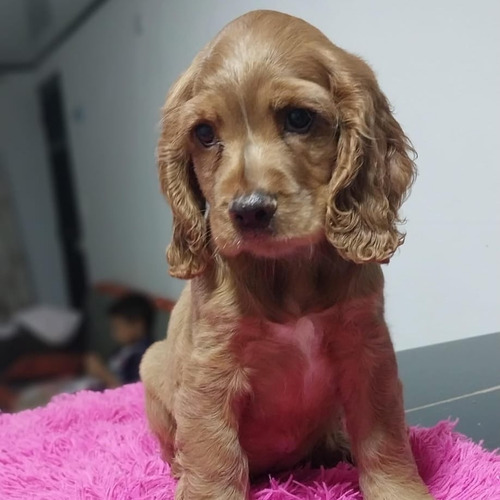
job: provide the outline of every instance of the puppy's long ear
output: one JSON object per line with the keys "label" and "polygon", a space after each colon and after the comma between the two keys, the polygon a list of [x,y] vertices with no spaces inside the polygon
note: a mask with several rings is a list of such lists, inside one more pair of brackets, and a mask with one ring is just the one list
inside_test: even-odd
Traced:
{"label": "puppy's long ear", "polygon": [[198,65],[196,58],[191,66],[173,85],[167,97],[166,103],[163,109],[162,129],[157,151],[159,175],[162,190],[170,204],[173,215],[173,234],[171,242],[167,250],[167,259],[170,266],[170,274],[175,277],[183,279],[189,279],[202,273],[207,265],[209,254],[207,247],[207,231],[206,222],[202,211],[205,205],[205,201],[202,195],[193,169],[191,160],[188,150],[188,140],[190,131],[185,122],[185,108],[188,102],[193,96],[193,87]]}
{"label": "puppy's long ear", "polygon": [[[332,176],[326,219],[326,232],[328,240],[336,247],[342,257],[357,263],[372,262],[387,262],[404,240],[405,235],[397,229],[400,221],[398,211],[415,177],[416,169],[413,160],[414,150],[399,124],[392,115],[388,101],[379,88],[373,73],[362,60],[344,53],[345,61],[330,61],[329,69],[333,98],[340,113],[337,157]],[[342,62],[347,64],[347,70]]]}

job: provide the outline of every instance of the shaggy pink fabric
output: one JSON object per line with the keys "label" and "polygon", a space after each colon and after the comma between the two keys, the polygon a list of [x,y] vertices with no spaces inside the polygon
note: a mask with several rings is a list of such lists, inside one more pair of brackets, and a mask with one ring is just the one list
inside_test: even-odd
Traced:
{"label": "shaggy pink fabric", "polygon": [[[89,500],[172,499],[175,486],[167,465],[161,461],[157,444],[149,432],[143,410],[143,391],[140,383],[103,393],[81,392],[76,395],[63,395],[56,398],[46,407],[13,415],[6,414],[0,415],[0,499]],[[422,476],[437,500],[500,500],[500,455],[486,451],[463,436],[454,432],[451,422],[442,422],[432,429],[412,428],[412,443]],[[343,464],[328,470],[298,470],[253,486],[253,500],[289,500],[293,499],[326,500],[361,500],[357,482],[357,471],[349,466]]]}

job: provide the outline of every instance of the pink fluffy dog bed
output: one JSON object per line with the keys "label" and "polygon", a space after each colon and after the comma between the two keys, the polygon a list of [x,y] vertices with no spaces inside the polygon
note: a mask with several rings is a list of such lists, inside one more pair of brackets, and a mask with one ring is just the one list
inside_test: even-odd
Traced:
{"label": "pink fluffy dog bed", "polygon": [[[169,475],[169,467],[159,459],[158,446],[148,430],[143,408],[143,390],[139,383],[103,393],[84,392],[56,397],[47,407],[12,415],[6,414],[0,415],[0,499],[88,500],[173,499],[175,482]],[[454,431],[451,423],[443,422],[431,429],[413,428],[412,443],[422,476],[437,500],[500,500],[500,456],[485,450]],[[332,470],[297,470],[253,486],[252,500],[268,500],[315,499],[362,500],[358,489],[356,469],[342,463]]]}

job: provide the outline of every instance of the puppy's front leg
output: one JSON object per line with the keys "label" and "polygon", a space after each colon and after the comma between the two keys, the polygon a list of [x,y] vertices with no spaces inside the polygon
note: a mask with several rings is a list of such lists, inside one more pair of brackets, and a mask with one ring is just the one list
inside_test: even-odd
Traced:
{"label": "puppy's front leg", "polygon": [[193,361],[185,368],[187,375],[184,385],[176,396],[175,411],[177,421],[176,442],[176,453],[173,467],[174,473],[180,477],[175,496],[176,500],[246,500],[248,493],[248,465],[246,456],[240,446],[238,438],[238,420],[239,410],[246,392],[246,380],[244,375],[227,362],[227,350],[218,349],[212,351],[208,357],[206,352],[193,353]]}
{"label": "puppy's front leg", "polygon": [[365,500],[431,500],[432,496],[419,476],[409,442],[404,413],[402,389],[397,373],[397,363],[387,327],[379,322],[374,322],[369,326],[368,335],[364,335],[366,324],[361,330],[353,331],[351,338],[356,339],[343,357],[342,363],[341,390],[347,428],[351,441],[353,454],[360,473],[360,484]]}

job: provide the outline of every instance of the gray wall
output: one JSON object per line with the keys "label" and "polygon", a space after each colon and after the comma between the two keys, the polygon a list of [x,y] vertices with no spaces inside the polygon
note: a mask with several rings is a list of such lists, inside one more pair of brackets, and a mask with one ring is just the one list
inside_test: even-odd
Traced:
{"label": "gray wall", "polygon": [[0,151],[3,166],[9,179],[15,211],[20,226],[21,238],[25,248],[29,270],[36,300],[50,304],[65,305],[67,301],[66,290],[63,280],[61,255],[56,233],[56,222],[48,168],[41,129],[38,118],[38,105],[33,87],[34,81],[32,75],[6,76],[0,80]]}

